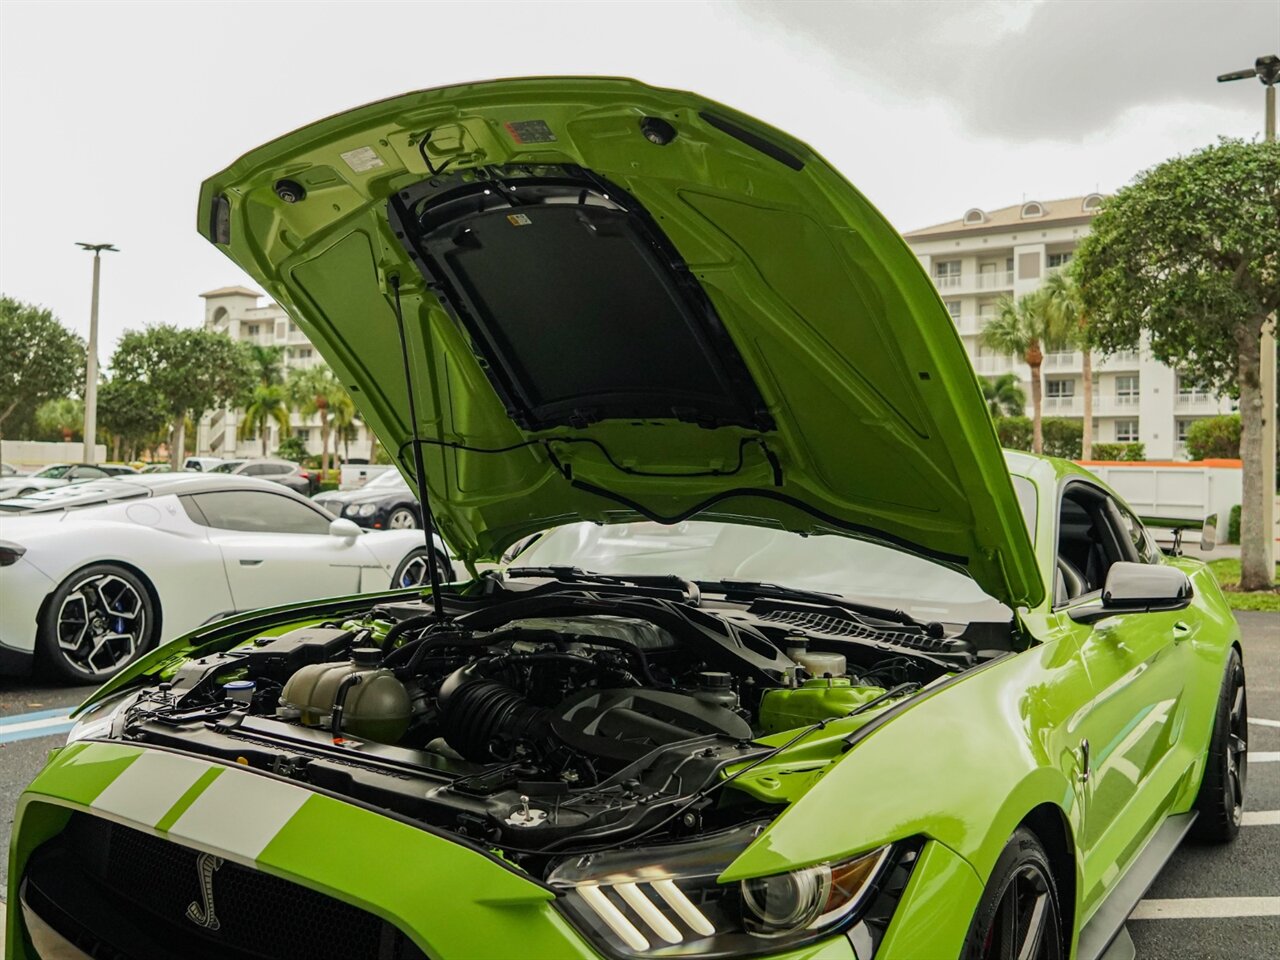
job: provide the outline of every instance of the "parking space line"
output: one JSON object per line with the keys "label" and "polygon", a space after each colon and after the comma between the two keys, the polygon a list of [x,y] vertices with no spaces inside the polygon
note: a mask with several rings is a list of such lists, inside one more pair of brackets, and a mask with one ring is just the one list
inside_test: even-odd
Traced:
{"label": "parking space line", "polygon": [[41,712],[38,716],[28,715],[6,718],[7,722],[0,725],[0,743],[11,742],[68,732],[76,724],[68,715],[66,707],[51,713],[47,711]]}
{"label": "parking space line", "polygon": [[65,717],[69,712],[69,708],[65,706],[55,708],[10,715],[0,717],[0,729],[25,722],[60,716]]}
{"label": "parking space line", "polygon": [[1259,726],[1280,728],[1280,721],[1260,718],[1250,718],[1247,722]]}
{"label": "parking space line", "polygon": [[1260,752],[1250,751],[1247,755],[1248,763],[1280,762],[1280,751],[1268,751]]}
{"label": "parking space line", "polygon": [[1141,901],[1130,916],[1129,920],[1196,919],[1280,916],[1280,897],[1225,897],[1217,898],[1152,899]]}
{"label": "parking space line", "polygon": [[1273,826],[1280,825],[1280,810],[1273,810],[1269,811],[1246,811],[1243,813],[1242,826]]}

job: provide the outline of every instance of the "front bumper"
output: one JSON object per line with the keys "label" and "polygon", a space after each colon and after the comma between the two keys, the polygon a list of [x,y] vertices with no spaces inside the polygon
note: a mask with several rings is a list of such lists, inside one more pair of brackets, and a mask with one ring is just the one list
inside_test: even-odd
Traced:
{"label": "front bumper", "polygon": [[[81,897],[61,856],[65,840],[85,824],[131,837],[132,845],[184,853],[180,874],[193,886],[200,880],[198,863],[219,859],[230,866],[209,882],[226,937],[233,935],[237,900],[228,881],[235,874],[256,883],[257,903],[276,895],[271,886],[299,889],[310,916],[326,913],[314,903],[334,899],[336,912],[352,911],[404,937],[403,956],[420,952],[431,958],[599,958],[599,954],[552,905],[552,891],[501,861],[389,816],[239,767],[113,742],[81,741],[59,751],[19,801],[11,846],[7,956],[13,960],[91,955],[143,955],[144,950],[109,941],[130,936],[161,946],[159,956],[174,955],[174,936],[195,945],[178,956],[233,955],[231,941],[219,950],[218,933],[183,915],[184,904],[199,918],[205,905],[197,894],[166,891],[160,879],[124,933],[116,910],[114,923],[95,920],[95,911],[55,900]],[[967,864],[940,844],[928,843],[875,960],[957,955],[967,922],[957,921],[955,910],[980,888]],[[849,938],[838,936],[806,948],[773,956],[790,960],[855,960]],[[107,932],[88,928],[101,921]]]}
{"label": "front bumper", "polygon": [[38,618],[41,605],[56,584],[24,556],[11,565],[0,568],[0,675],[27,673],[30,669],[38,628]]}

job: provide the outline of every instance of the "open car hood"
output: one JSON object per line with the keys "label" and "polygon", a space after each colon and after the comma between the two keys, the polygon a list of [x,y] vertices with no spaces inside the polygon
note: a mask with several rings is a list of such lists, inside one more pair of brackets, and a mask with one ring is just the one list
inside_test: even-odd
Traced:
{"label": "open car hood", "polygon": [[413,473],[412,431],[396,309],[402,308],[431,505],[441,533],[465,560],[491,559],[522,536],[579,518],[614,523],[642,517],[671,522],[693,515],[871,537],[967,569],[987,592],[1010,605],[1035,604],[1043,594],[1027,532],[975,377],[951,320],[915,257],[878,211],[807,145],[700,96],[619,79],[530,79],[471,84],[403,95],[320,121],[252,151],[202,184],[198,229],[257,280],[292,315],[347,385],[362,413],[408,476]]}

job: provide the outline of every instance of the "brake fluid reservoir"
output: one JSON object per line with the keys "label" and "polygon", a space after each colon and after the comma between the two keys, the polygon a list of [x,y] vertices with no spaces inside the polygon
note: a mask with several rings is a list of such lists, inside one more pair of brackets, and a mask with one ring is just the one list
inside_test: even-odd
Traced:
{"label": "brake fluid reservoir", "polygon": [[820,652],[811,652],[806,650],[793,657],[795,661],[802,666],[815,678],[821,678],[829,676],[833,678],[844,677],[846,670],[846,658],[843,654]]}
{"label": "brake fluid reservoir", "polygon": [[884,688],[869,686],[854,686],[848,678],[810,679],[796,689],[773,689],[764,693],[759,710],[759,723],[765,733],[774,733],[809,725],[824,719],[834,719],[845,716],[861,705],[885,693]]}

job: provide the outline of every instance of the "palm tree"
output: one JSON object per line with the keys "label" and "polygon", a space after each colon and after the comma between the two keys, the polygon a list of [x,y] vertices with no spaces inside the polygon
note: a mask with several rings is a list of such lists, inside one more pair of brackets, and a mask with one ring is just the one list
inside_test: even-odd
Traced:
{"label": "palm tree", "polygon": [[283,362],[284,348],[280,346],[267,346],[256,344],[248,344],[248,350],[254,368],[257,372],[258,382],[265,386],[278,385],[284,383],[284,367]]}
{"label": "palm tree", "polygon": [[331,406],[342,387],[330,369],[322,364],[293,370],[286,386],[296,408],[306,417],[317,415],[320,420],[322,448],[321,455],[322,476],[327,476],[330,467],[329,446],[331,428],[330,419]]}
{"label": "palm tree", "polygon": [[1092,419],[1093,403],[1092,360],[1088,332],[1088,322],[1075,269],[1073,260],[1065,267],[1050,273],[1043,287],[1047,310],[1056,329],[1060,330],[1068,344],[1080,350],[1082,354],[1083,400],[1084,406],[1081,459],[1090,460],[1092,455]]}
{"label": "palm tree", "polygon": [[992,418],[1003,416],[1019,416],[1024,413],[1026,404],[1025,395],[1019,384],[1018,378],[1012,373],[1007,373],[995,378],[980,378],[983,393],[988,405],[989,412]]}
{"label": "palm tree", "polygon": [[37,426],[42,430],[61,435],[64,442],[70,442],[77,431],[82,429],[84,420],[84,406],[81,400],[68,397],[46,401],[36,410],[35,417]]}
{"label": "palm tree", "polygon": [[1056,349],[1065,342],[1052,314],[1046,309],[1046,298],[1042,290],[1020,296],[1015,300],[1006,293],[998,301],[995,314],[980,335],[983,344],[1008,355],[1019,357],[1029,365],[1031,375],[1033,451],[1038,454],[1043,450],[1042,419],[1042,389],[1041,370],[1045,349]]}
{"label": "palm tree", "polygon": [[356,420],[357,412],[354,402],[347,391],[339,384],[330,404],[330,411],[336,435],[343,442],[343,457],[344,461],[349,459],[349,442],[358,435]]}
{"label": "palm tree", "polygon": [[281,437],[287,436],[290,428],[290,407],[288,394],[282,385],[261,383],[254,388],[238,430],[238,439],[247,440],[256,429],[261,439],[263,457],[268,456],[268,428],[270,421],[274,420],[279,427]]}

